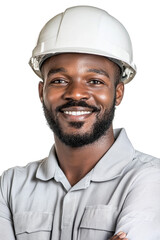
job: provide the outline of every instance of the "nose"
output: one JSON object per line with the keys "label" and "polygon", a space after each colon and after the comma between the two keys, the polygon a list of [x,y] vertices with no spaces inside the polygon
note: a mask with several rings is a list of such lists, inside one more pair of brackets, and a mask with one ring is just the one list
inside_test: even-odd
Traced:
{"label": "nose", "polygon": [[87,88],[88,87],[80,83],[74,82],[73,83],[69,85],[65,92],[63,96],[65,99],[66,100],[88,100],[90,98],[90,94]]}

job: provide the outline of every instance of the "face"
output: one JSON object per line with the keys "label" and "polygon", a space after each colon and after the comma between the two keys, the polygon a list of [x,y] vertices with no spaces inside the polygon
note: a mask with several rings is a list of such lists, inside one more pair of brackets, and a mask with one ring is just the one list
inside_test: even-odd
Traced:
{"label": "face", "polygon": [[119,83],[115,88],[115,80],[117,73],[117,65],[104,57],[86,54],[60,54],[50,58],[42,65],[42,73],[44,78],[44,82],[40,82],[39,89],[40,98],[43,104],[44,112],[49,125],[59,139],[67,145],[74,147],[80,147],[94,142],[107,133],[107,131],[111,126],[114,115],[115,105],[119,105],[123,96],[123,83]]}

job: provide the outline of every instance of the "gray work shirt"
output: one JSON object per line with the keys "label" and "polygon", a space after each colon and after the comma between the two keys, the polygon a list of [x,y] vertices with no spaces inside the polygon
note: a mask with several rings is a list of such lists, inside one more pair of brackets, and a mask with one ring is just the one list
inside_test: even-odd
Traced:
{"label": "gray work shirt", "polygon": [[129,240],[160,240],[160,160],[135,150],[129,140],[124,129],[115,131],[116,140],[110,149],[87,175],[72,187],[59,166],[54,151],[54,146],[50,152],[49,157],[40,161],[30,163],[25,167],[16,167],[8,170],[1,176],[0,195],[0,240],[94,240],[106,240],[113,236],[115,232],[122,230],[128,234]]}

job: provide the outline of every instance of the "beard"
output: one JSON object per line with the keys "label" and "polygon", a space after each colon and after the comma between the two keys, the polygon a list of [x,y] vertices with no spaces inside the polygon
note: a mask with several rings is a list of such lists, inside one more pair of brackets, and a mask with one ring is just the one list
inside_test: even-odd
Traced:
{"label": "beard", "polygon": [[[50,128],[54,133],[64,144],[69,146],[73,148],[81,147],[92,143],[98,140],[105,135],[107,131],[110,127],[112,123],[114,117],[115,109],[116,98],[114,96],[114,100],[111,107],[110,108],[105,110],[105,111],[101,117],[96,116],[96,121],[93,125],[90,131],[83,134],[74,133],[70,134],[65,133],[62,129],[61,125],[58,119],[55,115],[52,110],[48,110],[44,103],[42,104],[45,117]],[[66,109],[64,108],[75,106],[79,106],[86,107],[92,109],[93,112],[97,112],[101,111],[97,107],[88,105],[86,102],[82,101],[76,102],[78,101],[73,101],[73,100],[61,106],[56,108],[56,112],[61,111],[61,109]],[[84,124],[84,123],[85,122],[82,121],[78,122],[69,122],[70,126],[76,129],[80,129]]]}

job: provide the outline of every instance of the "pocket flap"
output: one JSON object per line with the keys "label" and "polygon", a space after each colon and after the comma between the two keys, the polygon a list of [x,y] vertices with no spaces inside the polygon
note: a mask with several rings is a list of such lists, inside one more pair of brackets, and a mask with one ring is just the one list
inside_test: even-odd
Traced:
{"label": "pocket flap", "polygon": [[28,233],[40,231],[51,231],[52,227],[53,214],[52,213],[38,212],[26,212],[28,213],[15,214],[13,218],[14,222],[14,225],[16,234],[20,234],[25,232]]}
{"label": "pocket flap", "polygon": [[86,208],[80,225],[80,228],[87,228],[100,230],[109,231],[115,231],[116,221],[118,213],[115,207],[114,207],[110,205],[99,205],[97,206],[90,206]]}

